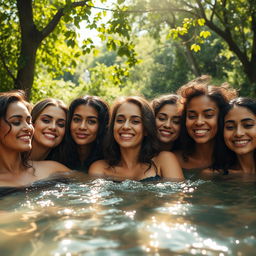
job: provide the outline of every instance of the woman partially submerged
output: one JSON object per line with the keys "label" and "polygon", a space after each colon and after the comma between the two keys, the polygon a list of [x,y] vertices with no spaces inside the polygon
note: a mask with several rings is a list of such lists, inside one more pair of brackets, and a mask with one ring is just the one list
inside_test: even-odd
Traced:
{"label": "woman partially submerged", "polygon": [[140,181],[160,179],[161,177],[170,179],[174,181],[182,181],[184,178],[181,168],[174,154],[166,151],[159,152],[159,147],[157,139],[154,115],[152,110],[146,100],[140,97],[132,96],[134,97],[123,97],[116,101],[112,109],[109,129],[106,136],[104,160],[100,160],[93,163],[89,169],[89,174],[95,176],[108,178],[120,181],[127,179]]}
{"label": "woman partially submerged", "polygon": [[32,138],[34,130],[32,123],[30,112],[30,105],[25,99],[23,91],[15,91],[9,92],[0,93],[0,187],[17,187],[29,185],[36,181],[48,178],[52,175],[64,173],[70,170],[63,165],[53,161],[33,161],[29,160],[29,154],[32,147]]}

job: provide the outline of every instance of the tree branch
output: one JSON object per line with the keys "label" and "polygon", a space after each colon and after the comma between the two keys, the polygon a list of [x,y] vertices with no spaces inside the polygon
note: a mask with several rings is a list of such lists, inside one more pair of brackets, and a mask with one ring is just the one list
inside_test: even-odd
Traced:
{"label": "tree branch", "polygon": [[21,33],[22,40],[24,40],[24,38],[30,37],[34,42],[38,42],[38,36],[40,35],[39,32],[36,27],[33,20],[33,15],[32,0],[17,0],[17,6],[19,19],[20,23]]}
{"label": "tree branch", "polygon": [[[58,24],[61,18],[64,14],[64,11],[66,7],[67,9],[67,5],[62,8],[59,9],[52,19],[41,32],[41,41],[49,35],[55,28]],[[83,1],[75,2],[71,3],[70,7],[74,8],[79,7],[85,6],[92,7],[92,6],[87,5],[87,2],[90,0],[87,0]]]}
{"label": "tree branch", "polygon": [[5,59],[1,51],[0,52],[0,58],[2,62],[4,67],[6,70],[8,74],[13,80],[15,82],[16,82],[16,78],[15,77],[7,65],[5,61]]}
{"label": "tree branch", "polygon": [[251,57],[251,63],[255,63],[256,61],[256,10],[255,6],[252,5],[251,7],[252,9],[251,19],[252,17],[251,26],[253,34],[252,50]]}

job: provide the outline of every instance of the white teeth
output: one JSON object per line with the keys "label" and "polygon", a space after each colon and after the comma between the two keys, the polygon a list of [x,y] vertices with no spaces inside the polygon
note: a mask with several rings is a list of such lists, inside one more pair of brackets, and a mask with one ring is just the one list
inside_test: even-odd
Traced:
{"label": "white teeth", "polygon": [[132,138],[134,136],[131,134],[121,134],[121,137],[128,138]]}
{"label": "white teeth", "polygon": [[160,131],[161,134],[166,135],[171,135],[173,133],[166,131]]}
{"label": "white teeth", "polygon": [[206,134],[208,130],[195,130],[195,134],[201,135]]}
{"label": "white teeth", "polygon": [[28,140],[32,137],[29,136],[22,136],[21,139]]}
{"label": "white teeth", "polygon": [[46,137],[51,138],[51,139],[57,137],[55,135],[51,134],[45,134]]}
{"label": "white teeth", "polygon": [[234,141],[234,144],[237,145],[241,146],[242,145],[246,145],[248,142],[248,140],[240,140],[238,141]]}

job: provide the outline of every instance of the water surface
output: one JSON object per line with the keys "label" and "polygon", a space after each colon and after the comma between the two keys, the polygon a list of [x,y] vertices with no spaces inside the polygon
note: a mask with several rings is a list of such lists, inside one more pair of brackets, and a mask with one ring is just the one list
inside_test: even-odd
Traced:
{"label": "water surface", "polygon": [[101,179],[95,180],[86,180],[82,182],[58,183],[52,186],[12,193],[0,199],[0,251],[2,256],[41,256],[52,255],[56,256],[87,255],[225,255],[255,255],[256,245],[256,203],[255,182],[219,182],[198,180],[194,181],[188,180],[182,183],[160,182],[144,183],[133,181],[126,181],[118,183]]}

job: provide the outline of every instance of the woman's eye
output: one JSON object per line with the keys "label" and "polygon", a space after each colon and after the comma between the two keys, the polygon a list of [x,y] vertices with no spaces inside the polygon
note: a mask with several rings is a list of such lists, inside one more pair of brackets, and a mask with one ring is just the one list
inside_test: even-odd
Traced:
{"label": "woman's eye", "polygon": [[61,128],[64,128],[65,127],[65,123],[57,123],[57,126]]}
{"label": "woman's eye", "polygon": [[87,121],[89,125],[90,123],[92,125],[97,123],[97,121],[92,119],[90,119]]}
{"label": "woman's eye", "polygon": [[234,126],[225,126],[225,129],[228,130],[233,130],[234,128]]}
{"label": "woman's eye", "polygon": [[22,123],[19,121],[14,121],[10,123],[15,126],[18,126]]}
{"label": "woman's eye", "polygon": [[180,120],[174,120],[173,123],[177,125],[181,124],[180,123]]}
{"label": "woman's eye", "polygon": [[244,128],[249,129],[255,126],[253,125],[255,124],[244,124]]}
{"label": "woman's eye", "polygon": [[166,119],[167,118],[161,117],[157,117],[159,121],[165,121]]}
{"label": "woman's eye", "polygon": [[140,124],[141,123],[140,120],[133,120],[132,123],[135,124]]}
{"label": "woman's eye", "polygon": [[117,124],[118,123],[121,123],[125,120],[121,119],[116,119]]}
{"label": "woman's eye", "polygon": [[189,114],[188,119],[195,119],[196,117],[196,115],[190,115]]}
{"label": "woman's eye", "polygon": [[81,119],[76,117],[71,120],[74,121],[75,123],[79,123],[77,122],[81,121]]}
{"label": "woman's eye", "polygon": [[46,124],[50,123],[50,120],[48,119],[42,119],[42,122]]}
{"label": "woman's eye", "polygon": [[208,118],[208,119],[213,117],[215,115],[212,114],[208,114],[204,116],[207,118]]}

